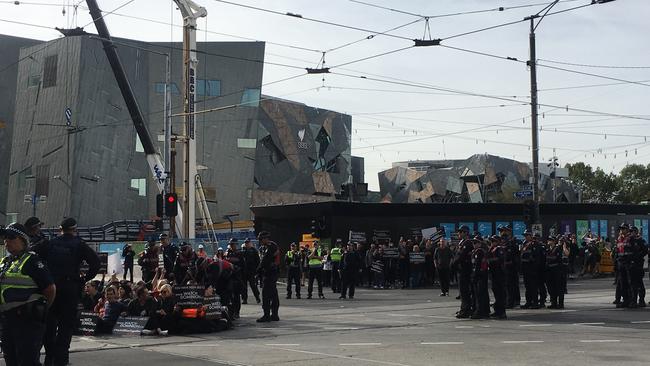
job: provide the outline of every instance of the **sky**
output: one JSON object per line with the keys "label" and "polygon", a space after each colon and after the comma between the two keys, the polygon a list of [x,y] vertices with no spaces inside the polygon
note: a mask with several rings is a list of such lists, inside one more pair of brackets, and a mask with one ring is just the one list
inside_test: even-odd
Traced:
{"label": "sky", "polygon": [[[262,93],[352,115],[352,154],[365,158],[365,178],[371,189],[378,190],[377,172],[390,168],[393,162],[406,160],[463,159],[475,154],[488,153],[527,162],[532,161],[531,142],[530,74],[528,68],[530,23],[523,18],[537,13],[553,1],[533,0],[447,0],[425,1],[335,0],[325,1],[289,0],[196,0],[209,14],[198,22],[198,41],[239,41],[247,39],[266,42],[263,84],[299,75],[293,79],[262,86]],[[557,156],[561,165],[582,161],[615,174],[627,164],[648,164],[650,155],[650,43],[647,38],[650,33],[650,0],[620,0],[591,6],[591,0],[560,0],[536,28],[536,46],[538,67],[540,163]],[[44,40],[60,38],[54,27],[86,26],[88,32],[96,32],[83,0],[31,0],[14,6],[14,1],[0,1],[0,33]],[[182,41],[181,16],[171,0],[97,0],[104,12],[120,9],[104,17],[113,36],[149,41]],[[438,46],[414,47],[413,39],[443,39]],[[322,67],[323,58],[331,73],[306,75],[304,68]],[[284,15],[288,12],[302,17]]]}

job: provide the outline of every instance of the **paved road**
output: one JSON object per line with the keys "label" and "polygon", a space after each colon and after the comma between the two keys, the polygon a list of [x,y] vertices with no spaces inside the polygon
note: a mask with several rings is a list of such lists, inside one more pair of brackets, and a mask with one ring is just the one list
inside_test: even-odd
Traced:
{"label": "paved road", "polygon": [[565,310],[510,310],[507,320],[458,320],[453,316],[458,307],[458,301],[448,297],[440,298],[437,290],[359,290],[354,300],[339,300],[326,292],[327,300],[281,300],[281,322],[259,325],[254,321],[261,309],[256,305],[244,305],[243,316],[236,329],[215,334],[190,337],[147,338],[75,338],[72,365],[132,365],[162,361],[182,365],[394,365],[466,365],[472,363],[482,365],[552,365],[563,364],[592,366],[602,364],[647,365],[650,359],[650,308],[630,310],[616,309],[611,303],[613,299],[612,278],[570,281]]}

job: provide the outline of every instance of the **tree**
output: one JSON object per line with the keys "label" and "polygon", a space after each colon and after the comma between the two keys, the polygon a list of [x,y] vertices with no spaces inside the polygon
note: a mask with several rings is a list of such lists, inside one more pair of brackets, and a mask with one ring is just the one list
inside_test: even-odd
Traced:
{"label": "tree", "polygon": [[582,201],[593,203],[617,203],[636,204],[650,200],[650,164],[647,166],[636,164],[629,165],[622,169],[619,175],[611,173],[607,174],[602,169],[598,168],[594,169],[589,165],[582,162],[578,162],[574,164],[566,164],[565,167],[569,169],[569,181],[575,185],[582,193]]}
{"label": "tree", "polygon": [[620,171],[618,178],[618,185],[620,188],[619,197],[619,201],[623,203],[638,203],[650,200],[650,165],[646,166],[639,164],[633,164],[627,166]]}

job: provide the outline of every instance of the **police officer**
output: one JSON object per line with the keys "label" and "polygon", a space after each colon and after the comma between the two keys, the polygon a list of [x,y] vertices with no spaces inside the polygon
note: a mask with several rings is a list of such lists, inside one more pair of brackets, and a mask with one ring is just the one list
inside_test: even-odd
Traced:
{"label": "police officer", "polygon": [[234,266],[228,261],[224,259],[209,260],[203,257],[199,257],[196,262],[196,272],[194,276],[198,284],[202,284],[207,290],[210,286],[220,298],[222,304],[228,306],[228,313],[233,317],[234,311],[232,289],[232,278],[234,270]]}
{"label": "police officer", "polygon": [[165,271],[168,280],[172,276],[175,263],[177,257],[179,252],[179,248],[175,244],[170,242],[168,235],[164,233],[159,235],[160,246],[163,256],[163,267]]}
{"label": "police officer", "polygon": [[279,298],[277,290],[277,281],[279,272],[280,258],[280,253],[278,245],[274,242],[270,240],[270,232],[263,231],[258,234],[258,239],[262,247],[262,257],[258,271],[263,278],[262,299],[263,316],[256,321],[260,322],[279,321]]}
{"label": "police officer", "polygon": [[619,236],[616,242],[616,260],[618,275],[616,292],[622,297],[622,301],[615,306],[618,308],[633,307],[637,307],[636,302],[632,300],[632,283],[631,276],[634,250],[634,246],[631,240],[630,228],[628,224],[624,223],[619,226]]}
{"label": "police officer", "polygon": [[330,256],[331,261],[332,265],[332,276],[331,285],[333,293],[337,293],[341,292],[341,276],[340,269],[342,254],[342,239],[336,239],[335,247],[331,249]]}
{"label": "police officer", "polygon": [[[50,270],[56,284],[57,296],[48,314],[47,325],[44,342],[46,352],[45,365],[66,365],[69,361],[69,348],[74,327],[78,320],[77,309],[83,285],[94,278],[100,269],[100,260],[97,254],[80,238],[76,235],[77,223],[74,218],[65,218],[60,225],[61,235],[36,248],[36,252],[43,260]],[[89,268],[84,278],[80,278],[80,268],[82,261],[86,262]]]}
{"label": "police officer", "polygon": [[472,286],[474,297],[474,311],[470,319],[481,319],[488,318],[490,313],[490,302],[488,288],[488,263],[487,252],[481,237],[474,237],[472,256]]}
{"label": "police officer", "polygon": [[505,248],[501,244],[501,237],[494,235],[490,237],[490,247],[487,254],[488,263],[493,295],[494,295],[494,312],[490,314],[490,316],[498,319],[506,319],[506,282],[505,259]]}
{"label": "police officer", "polygon": [[257,269],[259,265],[260,259],[259,253],[249,238],[244,239],[244,255],[246,263],[246,271],[244,279],[244,287],[242,293],[242,304],[247,304],[248,294],[248,286],[250,286],[257,303],[261,302],[257,281]]}
{"label": "police officer", "polygon": [[545,257],[546,265],[546,271],[545,275],[551,304],[548,308],[553,309],[564,309],[564,284],[565,278],[563,258],[564,258],[564,251],[563,246],[558,244],[558,239],[554,236],[550,236],[548,239],[548,251]]}
{"label": "police officer", "polygon": [[191,274],[190,269],[195,267],[196,263],[197,256],[192,247],[188,242],[181,242],[180,250],[175,261],[173,269],[174,277],[177,284],[186,284],[190,279]]}
{"label": "police officer", "polygon": [[38,217],[29,217],[25,222],[24,226],[28,235],[30,239],[29,248],[31,250],[36,247],[43,244],[48,239],[42,234],[41,228],[43,224]]}
{"label": "police officer", "polygon": [[285,258],[285,263],[287,267],[287,293],[286,298],[291,300],[292,294],[292,286],[295,286],[296,299],[301,299],[300,290],[300,281],[302,270],[302,255],[300,251],[299,251],[295,242],[290,243],[290,250],[286,253]]}
{"label": "police officer", "polygon": [[322,250],[320,249],[318,241],[314,241],[312,250],[308,257],[309,276],[308,287],[308,299],[312,299],[313,285],[314,280],[318,281],[317,282],[318,290],[318,294],[319,298],[325,298],[323,294],[322,283],[322,271],[323,263],[322,265],[323,255]]}
{"label": "police officer", "polygon": [[539,309],[538,298],[539,294],[538,289],[538,274],[539,268],[537,255],[538,255],[537,245],[530,230],[526,229],[524,233],[525,240],[521,252],[521,265],[523,274],[525,290],[525,296],[526,300],[525,304],[520,307],[523,309]]}
{"label": "police officer", "polygon": [[645,256],[647,255],[648,251],[645,240],[640,236],[638,228],[633,226],[631,229],[631,237],[630,241],[633,246],[633,253],[630,268],[631,268],[630,272],[632,291],[632,302],[634,302],[640,307],[646,307],[645,296],[646,290],[643,282],[644,272],[644,267]]}
{"label": "police officer", "polygon": [[458,282],[461,304],[460,309],[456,316],[458,318],[469,318],[472,314],[473,309],[471,284],[472,270],[472,253],[474,249],[472,240],[469,237],[469,227],[463,224],[458,230],[458,236],[460,240],[455,254],[454,263],[458,272]]}
{"label": "police officer", "polygon": [[520,255],[519,242],[512,237],[512,227],[509,225],[498,227],[499,234],[501,237],[505,252],[505,263],[504,261],[506,278],[506,308],[510,309],[520,305],[519,273],[520,267]]}
{"label": "police officer", "polygon": [[[156,244],[155,240],[149,240],[146,245],[145,250],[139,254],[138,263],[141,267],[142,275],[142,280],[147,283],[152,281],[158,269],[159,263],[159,248]],[[173,274],[173,266],[168,274],[169,275]]]}
{"label": "police officer", "polygon": [[2,320],[2,327],[1,346],[6,366],[33,366],[40,365],[40,354],[45,326],[45,320],[48,306],[54,301],[56,290],[53,279],[45,266],[35,254],[27,251],[30,240],[26,229],[23,225],[14,223],[4,229],[0,229],[0,236],[4,236],[4,243],[9,254],[0,263],[0,313]]}
{"label": "police officer", "polygon": [[246,264],[244,256],[242,252],[238,250],[238,240],[235,238],[230,238],[228,245],[228,249],[225,255],[226,260],[233,264],[232,289],[233,317],[235,319],[239,319],[240,315],[242,293],[244,288],[243,275],[246,271]]}
{"label": "police officer", "polygon": [[537,277],[538,285],[537,283],[538,295],[538,304],[540,308],[544,308],[546,301],[548,295],[546,285],[546,262],[545,258],[547,251],[546,245],[542,242],[540,234],[536,232],[533,236],[535,244],[535,248],[537,261],[536,262],[537,268]]}
{"label": "police officer", "polygon": [[355,294],[356,277],[360,270],[361,269],[362,261],[360,256],[356,249],[356,245],[352,243],[348,243],[341,260],[341,269],[340,267],[342,284],[340,299],[345,299],[347,294],[349,299],[353,299]]}

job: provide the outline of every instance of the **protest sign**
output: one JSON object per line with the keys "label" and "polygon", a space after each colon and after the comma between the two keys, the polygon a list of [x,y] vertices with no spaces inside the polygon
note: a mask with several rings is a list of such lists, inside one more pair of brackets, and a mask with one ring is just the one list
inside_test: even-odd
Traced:
{"label": "protest sign", "polygon": [[[108,266],[108,253],[97,253],[99,257],[100,261],[100,266],[99,273],[102,274],[107,274]],[[80,272],[82,273],[86,273],[89,271],[89,267],[85,260],[81,262],[80,268]]]}
{"label": "protest sign", "polygon": [[173,292],[177,299],[177,303],[182,309],[189,308],[197,308],[203,305],[204,297],[204,286],[188,285],[179,285],[173,287]]}
{"label": "protest sign", "polygon": [[394,259],[399,258],[399,252],[397,247],[384,247],[384,251],[383,258],[390,259]]}
{"label": "protest sign", "polygon": [[353,242],[362,243],[366,243],[366,237],[365,232],[359,232],[350,230],[349,233],[349,241]]}
{"label": "protest sign", "polygon": [[391,241],[390,231],[388,230],[382,230],[377,229],[373,230],[373,236],[377,243],[380,244],[386,244]]}
{"label": "protest sign", "polygon": [[117,320],[112,333],[115,335],[128,336],[139,335],[144,328],[149,318],[147,317],[142,317],[128,316],[126,317],[119,317]]}
{"label": "protest sign", "polygon": [[410,263],[414,264],[418,264],[426,262],[425,261],[425,253],[421,252],[410,252],[409,255]]}
{"label": "protest sign", "polygon": [[205,318],[209,320],[220,319],[221,317],[222,310],[221,306],[220,297],[215,295],[215,296],[204,297],[204,302],[203,304],[205,312]]}
{"label": "protest sign", "polygon": [[82,311],[79,318],[80,320],[77,331],[75,334],[87,336],[94,336],[95,332],[96,324],[99,317],[97,313],[89,312]]}

